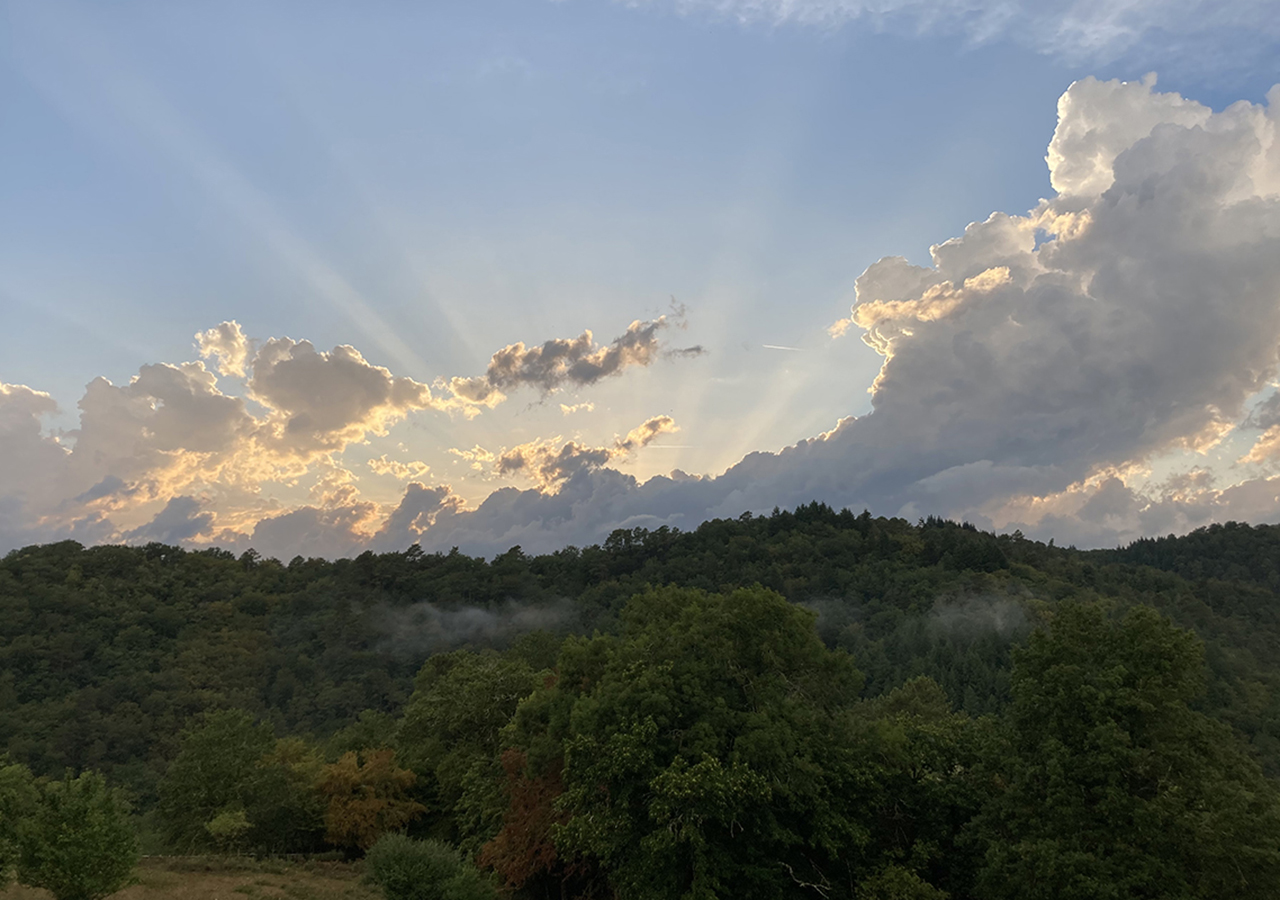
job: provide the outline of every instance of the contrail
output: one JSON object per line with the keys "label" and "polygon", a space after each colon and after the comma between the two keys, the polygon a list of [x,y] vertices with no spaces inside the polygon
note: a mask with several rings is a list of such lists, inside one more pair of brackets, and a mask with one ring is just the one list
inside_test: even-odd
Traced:
{"label": "contrail", "polygon": [[791,351],[804,352],[802,348],[779,345],[765,344],[761,346],[767,349]]}

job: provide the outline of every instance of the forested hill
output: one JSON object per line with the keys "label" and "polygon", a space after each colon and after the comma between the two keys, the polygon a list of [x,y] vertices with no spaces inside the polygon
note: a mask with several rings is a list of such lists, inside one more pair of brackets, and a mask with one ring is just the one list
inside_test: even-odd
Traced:
{"label": "forested hill", "polygon": [[1069,869],[1083,899],[1130,884],[1119,896],[1269,897],[1280,876],[1280,528],[1230,524],[1108,551],[1078,551],[935,519],[915,523],[811,506],[706,523],[692,532],[617,530],[604,544],[532,557],[515,548],[491,560],[409,550],[342,560],[276,560],[156,545],[83,547],[73,542],[23,548],[0,560],[0,793],[27,778],[96,769],[132,798],[146,845],[155,852],[365,850],[391,830],[446,841],[450,865],[478,865],[520,897],[800,897],[1025,898]]}
{"label": "forested hill", "polygon": [[83,547],[70,541],[13,551],[0,562],[0,748],[40,773],[96,767],[148,798],[186,721],[206,709],[233,707],[262,716],[283,733],[327,737],[370,710],[394,715],[410,695],[414,674],[430,654],[465,646],[509,644],[521,631],[540,627],[555,633],[611,630],[626,599],[650,584],[719,591],[759,584],[819,611],[818,629],[827,645],[847,649],[866,677],[865,695],[876,696],[921,673],[938,680],[957,709],[976,714],[998,711],[1008,699],[1009,652],[1053,604],[1064,599],[1113,598],[1119,604],[1150,604],[1198,632],[1207,644],[1212,681],[1206,708],[1250,737],[1271,772],[1280,771],[1280,590],[1280,527],[1229,524],[1113,551],[1080,552],[937,520],[917,524],[812,505],[767,516],[711,521],[690,532],[619,530],[602,545],[529,557],[516,548],[489,561],[458,554],[423,554],[416,546],[402,552],[331,561],[296,558],[287,563],[217,550],[189,551],[163,545]]}
{"label": "forested hill", "polygon": [[1143,538],[1120,550],[1099,552],[1093,555],[1111,561],[1164,569],[1191,580],[1212,579],[1222,581],[1247,582],[1275,591],[1280,591],[1280,526],[1270,525],[1257,526],[1231,522],[1200,529],[1182,537]]}

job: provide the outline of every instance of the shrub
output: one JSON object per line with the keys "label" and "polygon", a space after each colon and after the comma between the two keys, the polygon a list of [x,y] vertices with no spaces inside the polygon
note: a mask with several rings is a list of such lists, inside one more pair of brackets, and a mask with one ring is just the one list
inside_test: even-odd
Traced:
{"label": "shrub", "polygon": [[498,895],[492,880],[481,873],[458,851],[444,843],[432,840],[418,841],[399,834],[390,834],[382,837],[369,851],[365,861],[369,878],[381,888],[387,900],[494,900]]}
{"label": "shrub", "polygon": [[33,813],[18,829],[18,849],[17,874],[19,882],[28,886],[45,888],[58,900],[99,900],[129,884],[138,856],[138,842],[133,830],[127,805],[98,773],[87,772],[74,779],[68,775],[63,781],[46,784],[40,792],[40,800]]}

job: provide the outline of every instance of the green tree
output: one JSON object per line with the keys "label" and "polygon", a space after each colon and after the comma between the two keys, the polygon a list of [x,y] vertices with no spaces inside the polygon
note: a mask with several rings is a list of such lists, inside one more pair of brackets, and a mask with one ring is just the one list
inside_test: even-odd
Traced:
{"label": "green tree", "polygon": [[1131,609],[1117,622],[1101,606],[1068,603],[1059,607],[1048,630],[1037,631],[1016,658],[1013,682],[1011,757],[1007,762],[1007,788],[976,825],[988,848],[979,886],[983,897],[1028,900],[1104,900],[1127,898],[1269,898],[1280,883],[1280,797],[1232,731],[1189,707],[1203,687],[1202,647],[1198,639],[1144,606]]}
{"label": "green tree", "polygon": [[39,801],[39,796],[33,776],[26,766],[9,763],[6,757],[0,757],[0,888],[9,881],[18,853],[18,827],[33,815]]}
{"label": "green tree", "polygon": [[40,800],[34,812],[18,829],[19,852],[17,877],[22,884],[46,889],[58,900],[95,900],[110,895],[128,884],[138,859],[139,848],[127,805],[98,773],[87,772],[74,779],[70,777],[46,784],[40,792]]}
{"label": "green tree", "polygon": [[[178,753],[160,783],[158,813],[167,840],[173,848],[184,852],[212,848],[228,840],[259,852],[305,852],[321,847],[325,802],[318,789],[324,762],[315,749],[297,737],[276,740],[269,724],[256,722],[250,714],[236,709],[211,712],[183,735]],[[246,830],[238,825],[242,818],[251,826]]]}
{"label": "green tree", "polygon": [[520,701],[532,693],[539,683],[535,672],[521,656],[490,651],[476,652],[463,650],[430,658],[419,672],[399,730],[399,755],[406,765],[420,776],[427,808],[434,816],[433,835],[446,837],[472,852],[498,830],[504,806],[502,788],[504,777],[500,762],[501,733]]}
{"label": "green tree", "polygon": [[275,739],[270,725],[256,723],[251,714],[238,710],[220,710],[206,714],[199,723],[184,733],[178,753],[160,782],[157,812],[169,844],[178,851],[189,852],[210,846],[211,836],[206,826],[220,815],[246,809],[249,782],[259,762],[274,747]]}
{"label": "green tree", "polygon": [[278,740],[246,773],[240,788],[247,818],[252,826],[247,835],[250,845],[260,853],[314,852],[323,846],[325,799],[319,789],[325,766],[319,751],[301,738],[287,737]]}
{"label": "green tree", "polygon": [[[821,892],[846,879],[857,852],[870,836],[855,807],[866,795],[866,766],[854,747],[850,711],[856,702],[862,679],[847,655],[827,650],[815,634],[813,614],[762,588],[718,594],[676,589],[656,590],[634,597],[623,610],[623,637],[565,644],[557,684],[522,708],[523,718],[545,714],[547,732],[562,735],[564,792],[557,804],[569,820],[551,829],[564,852],[598,864],[622,900],[669,898],[768,898]],[[535,754],[545,752],[536,736],[527,742]],[[512,734],[531,730],[530,722],[518,722]]]}
{"label": "green tree", "polygon": [[862,703],[857,713],[864,730],[861,736],[875,759],[870,804],[874,813],[868,857],[884,861],[884,867],[861,881],[856,897],[933,897],[947,891],[956,896],[968,896],[982,855],[958,839],[966,826],[990,798],[984,772],[986,758],[1000,751],[994,721],[952,712],[947,695],[936,682],[921,676],[882,696]]}

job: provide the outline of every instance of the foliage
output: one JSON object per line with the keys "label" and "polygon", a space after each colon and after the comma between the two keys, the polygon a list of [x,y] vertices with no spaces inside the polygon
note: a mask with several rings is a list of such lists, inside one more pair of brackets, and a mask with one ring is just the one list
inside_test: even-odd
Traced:
{"label": "foliage", "polygon": [[185,852],[216,847],[220,840],[226,840],[241,815],[250,827],[234,837],[256,853],[295,852],[317,849],[323,828],[324,801],[315,789],[324,764],[316,751],[298,738],[276,740],[268,723],[256,723],[250,714],[235,709],[212,712],[183,734],[179,752],[159,785],[160,801],[156,810],[170,845]]}
{"label": "foliage", "polygon": [[1132,608],[1114,623],[1100,606],[1068,604],[1059,608],[1048,631],[1038,631],[1016,658],[1007,790],[985,813],[979,827],[988,827],[986,861],[980,883],[990,898],[1080,898],[1177,897],[1270,897],[1280,880],[1280,795],[1227,729],[1189,707],[1204,685],[1201,643],[1147,607]]}
{"label": "foliage", "polygon": [[587,858],[606,870],[619,897],[774,897],[793,879],[821,880],[836,848],[860,843],[866,828],[850,812],[860,793],[860,761],[839,738],[845,729],[839,714],[856,704],[862,679],[844,654],[826,650],[812,629],[813,615],[764,590],[740,590],[727,595],[669,589],[637,595],[624,610],[625,631],[622,640],[597,639],[605,661],[597,677],[587,682],[563,677],[547,691],[567,695],[567,705],[550,698],[532,705],[564,710],[546,728],[563,739],[564,793],[557,806],[569,815],[565,824],[551,828],[558,844],[566,853]]}
{"label": "foliage", "polygon": [[509,889],[523,888],[537,878],[554,873],[564,875],[575,874],[573,867],[563,868],[552,836],[553,827],[564,824],[567,816],[554,805],[563,792],[562,766],[558,761],[546,772],[532,777],[527,773],[528,757],[524,751],[513,747],[504,751],[501,760],[506,779],[507,806],[499,832],[483,847],[479,857],[479,864],[494,870]]}
{"label": "foliage", "polygon": [[416,780],[414,773],[396,766],[394,749],[366,750],[362,755],[355,752],[346,753],[334,764],[326,766],[318,790],[329,800],[325,816],[326,840],[335,846],[366,851],[385,833],[399,830],[425,811],[425,807],[407,797]]}
{"label": "foliage", "polygon": [[528,663],[517,654],[501,654],[491,651],[478,652],[459,651],[430,658],[418,675],[399,730],[398,743],[403,759],[422,779],[428,790],[433,834],[453,840],[468,850],[475,850],[498,830],[503,808],[500,732],[514,713],[519,701],[534,691],[538,680]]}
{"label": "foliage", "polygon": [[[855,655],[872,697],[923,674],[942,684],[955,707],[974,714],[998,713],[1009,700],[1010,652],[1030,628],[977,614],[1000,603],[1019,608],[1034,622],[1040,604],[1102,596],[1155,606],[1205,639],[1210,672],[1206,710],[1249,736],[1272,774],[1280,774],[1280,577],[1280,526],[1223,525],[1110,551],[1079,552],[935,519],[912,523],[811,504],[789,511],[706,522],[693,531],[625,529],[598,545],[530,557],[514,549],[487,562],[455,552],[427,554],[418,548],[335,561],[296,558],[288,562],[160,545],[83,547],[72,541],[15,550],[0,560],[0,750],[45,777],[92,767],[130,790],[144,809],[155,805],[157,787],[186,722],[209,710],[239,708],[272,723],[279,733],[329,737],[363,714],[398,715],[433,644],[399,638],[396,615],[424,601],[445,609],[570,601],[582,631],[610,630],[627,598],[651,585],[675,585],[717,592],[759,584],[820,610],[820,634]],[[334,754],[387,744],[386,729],[335,748]],[[546,667],[545,657],[529,661],[534,671]]]}
{"label": "foliage", "polygon": [[138,842],[133,830],[128,806],[116,791],[111,790],[102,776],[95,773],[84,773],[74,779],[69,776],[42,786],[38,806],[18,828],[19,853],[16,876],[22,884],[47,889],[56,900],[99,900],[127,885],[138,858]]}
{"label": "foliage", "polygon": [[160,800],[156,810],[172,847],[188,852],[207,846],[209,835],[207,825],[219,816],[245,807],[248,776],[272,747],[274,738],[269,725],[256,723],[251,715],[242,711],[227,710],[210,713],[197,725],[184,733],[177,756],[169,767],[159,787]]}
{"label": "foliage", "polygon": [[924,881],[917,873],[898,865],[889,865],[864,880],[859,884],[854,896],[854,900],[948,900],[948,894]]}
{"label": "foliage", "polygon": [[366,857],[366,870],[370,879],[382,889],[387,900],[496,900],[498,895],[492,883],[456,850],[443,843],[432,840],[416,840],[400,834],[386,834],[374,845]]}
{"label": "foliage", "polygon": [[246,835],[252,828],[244,808],[225,808],[205,824],[205,829],[213,839],[219,851],[225,853],[243,850]]}
{"label": "foliage", "polygon": [[32,773],[25,766],[9,763],[4,757],[0,757],[0,886],[7,883],[18,855],[18,826],[33,816],[39,802],[39,796]]}
{"label": "foliage", "polygon": [[326,803],[316,788],[324,772],[324,762],[317,749],[300,738],[284,738],[275,742],[273,747],[246,773],[243,789],[247,795],[243,800],[247,817],[252,826],[247,836],[253,849],[260,853],[312,852],[321,849]]}
{"label": "foliage", "polygon": [[[128,791],[176,852],[216,848],[260,854],[321,849],[326,834],[354,854],[388,828],[441,839],[493,870],[517,897],[688,896],[993,898],[1019,896],[1261,896],[1274,881],[1280,727],[1280,527],[1229,524],[1113,550],[1081,552],[932,518],[912,523],[815,505],[706,523],[691,531],[620,529],[600,545],[529,557],[516,548],[489,561],[417,548],[344,560],[274,560],[160,546],[85,548],[71,542],[21,549],[0,560],[0,747],[17,765],[0,765],[0,851],[39,779],[94,768]],[[424,604],[463,619],[531,607],[563,610],[561,630],[483,640],[417,625]]]}

